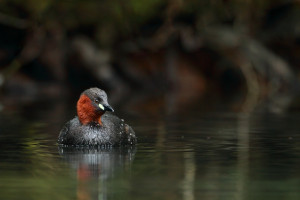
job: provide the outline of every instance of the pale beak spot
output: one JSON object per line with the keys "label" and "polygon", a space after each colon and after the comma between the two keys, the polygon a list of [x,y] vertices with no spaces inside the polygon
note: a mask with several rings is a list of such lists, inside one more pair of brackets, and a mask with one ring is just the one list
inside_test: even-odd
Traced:
{"label": "pale beak spot", "polygon": [[100,109],[104,111],[105,109],[103,105],[101,104],[98,105]]}

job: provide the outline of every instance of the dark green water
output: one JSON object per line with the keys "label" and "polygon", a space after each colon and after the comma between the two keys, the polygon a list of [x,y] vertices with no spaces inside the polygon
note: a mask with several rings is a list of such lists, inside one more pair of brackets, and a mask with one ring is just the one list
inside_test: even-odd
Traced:
{"label": "dark green water", "polygon": [[126,121],[133,126],[137,134],[139,143],[135,148],[119,148],[102,150],[96,149],[81,149],[59,148],[56,144],[56,139],[60,128],[65,121],[72,117],[73,111],[66,112],[63,105],[59,106],[55,103],[40,102],[42,103],[1,110],[0,121],[0,199],[171,199],[175,200],[218,199],[300,199],[300,112],[289,112],[278,114],[274,114],[267,112],[254,112],[250,114],[225,111],[186,112],[181,115],[162,116],[126,115]]}

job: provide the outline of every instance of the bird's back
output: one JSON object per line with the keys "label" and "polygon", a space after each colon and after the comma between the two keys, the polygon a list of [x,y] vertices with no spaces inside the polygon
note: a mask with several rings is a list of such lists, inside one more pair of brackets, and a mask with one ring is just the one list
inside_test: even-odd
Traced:
{"label": "bird's back", "polygon": [[136,143],[136,139],[135,134],[132,128],[128,125],[124,123],[124,120],[122,120],[116,116],[110,113],[106,113],[101,117],[103,126],[93,122],[86,125],[81,124],[77,116],[73,119],[66,123],[60,133],[58,141],[59,144],[70,145],[78,145],[101,146],[115,146],[132,145]]}

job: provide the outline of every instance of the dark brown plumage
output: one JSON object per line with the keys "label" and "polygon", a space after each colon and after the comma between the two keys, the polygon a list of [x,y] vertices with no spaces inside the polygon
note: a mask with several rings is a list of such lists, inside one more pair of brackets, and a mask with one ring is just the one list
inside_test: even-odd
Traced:
{"label": "dark brown plumage", "polygon": [[98,88],[90,88],[82,93],[77,103],[77,116],[65,124],[60,132],[58,140],[58,144],[69,145],[76,145],[99,146],[115,146],[134,145],[136,142],[136,138],[135,133],[132,128],[128,125],[124,123],[124,120],[122,120],[116,116],[110,113],[106,113],[106,111],[113,111],[113,110],[107,101],[107,97],[106,93],[102,90]]}

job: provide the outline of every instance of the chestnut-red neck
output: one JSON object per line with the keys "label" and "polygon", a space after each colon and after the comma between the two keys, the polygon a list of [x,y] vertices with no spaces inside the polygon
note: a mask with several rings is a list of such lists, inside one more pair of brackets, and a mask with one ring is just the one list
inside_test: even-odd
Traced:
{"label": "chestnut-red neck", "polygon": [[80,121],[83,125],[85,125],[92,122],[96,122],[102,125],[101,118],[101,116],[105,113],[101,112],[97,112],[95,107],[92,105],[92,101],[91,100],[87,95],[83,94],[84,95],[81,95],[77,103],[77,114]]}

